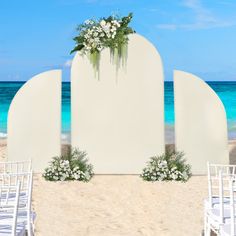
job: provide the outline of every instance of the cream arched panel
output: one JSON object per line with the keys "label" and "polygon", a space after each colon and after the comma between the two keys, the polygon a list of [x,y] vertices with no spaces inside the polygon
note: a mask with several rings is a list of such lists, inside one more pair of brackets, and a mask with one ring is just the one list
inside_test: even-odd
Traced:
{"label": "cream arched panel", "polygon": [[61,149],[61,70],[52,70],[37,75],[25,83],[16,94],[10,106],[8,117],[8,139],[7,143],[8,153],[8,161],[17,161],[26,160],[32,158],[34,171],[38,172],[42,172],[43,170],[48,164],[54,156],[60,155]]}
{"label": "cream arched panel", "polygon": [[164,112],[163,69],[162,62],[159,54],[155,47],[146,39],[139,35],[135,34],[130,36],[128,51],[128,57],[126,69],[120,69],[116,78],[116,72],[115,67],[110,61],[110,54],[108,48],[102,52],[100,66],[100,80],[95,78],[93,69],[89,61],[86,56],[83,57],[77,53],[72,63],[71,76],[72,120],[72,146],[87,151],[96,173],[101,174],[139,174],[150,156],[164,153]]}
{"label": "cream arched panel", "polygon": [[207,161],[214,163],[227,164],[229,160],[226,113],[223,104],[217,95],[204,81],[192,74],[181,71],[174,71],[175,119],[175,137],[176,149],[179,151],[183,151],[188,162],[192,167],[193,174],[206,174],[206,165]]}

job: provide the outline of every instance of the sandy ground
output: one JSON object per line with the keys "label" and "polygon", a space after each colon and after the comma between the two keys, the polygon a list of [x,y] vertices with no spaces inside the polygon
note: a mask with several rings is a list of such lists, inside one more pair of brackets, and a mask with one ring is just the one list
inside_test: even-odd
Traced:
{"label": "sandy ground", "polygon": [[[39,175],[34,175],[33,203],[33,207],[37,214],[36,223],[36,236],[137,236],[141,235],[148,236],[178,236],[193,235],[200,236],[203,229],[203,200],[207,195],[207,180],[205,176],[194,176],[186,183],[168,182],[159,182],[151,183],[142,181],[138,176],[128,175],[96,175],[89,183],[73,182],[47,182]],[[2,143],[0,146],[0,152],[4,160],[6,155],[6,146]],[[229,150],[234,150],[232,142]]]}
{"label": "sandy ground", "polygon": [[188,183],[148,183],[143,181],[137,176],[95,176],[90,183],[70,182],[60,182],[54,183],[44,181],[40,176],[36,176],[34,185],[33,202],[34,209],[37,213],[36,228],[36,235],[45,236],[56,235],[67,236],[65,235],[82,236],[136,236],[143,235],[148,236],[181,235],[200,235],[203,227],[203,200],[207,193],[206,177],[192,177]]}
{"label": "sandy ground", "polygon": [[[33,208],[37,214],[36,223],[36,236],[125,236],[136,236],[143,235],[147,236],[184,235],[200,235],[203,228],[203,200],[207,194],[207,182],[205,176],[201,176],[192,177],[188,183],[165,183],[161,182],[151,183],[142,181],[139,176],[117,175],[95,176],[89,183],[73,182],[47,182],[39,175],[34,175],[33,203]],[[2,159],[6,159],[6,141],[0,143],[0,152]]]}

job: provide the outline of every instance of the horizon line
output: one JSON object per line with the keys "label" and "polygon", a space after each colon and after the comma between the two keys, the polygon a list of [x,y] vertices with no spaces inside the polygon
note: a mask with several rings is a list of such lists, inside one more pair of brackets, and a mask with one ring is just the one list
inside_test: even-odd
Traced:
{"label": "horizon line", "polygon": [[[0,83],[10,83],[8,82],[17,83],[21,83],[29,81],[30,79],[28,80],[18,80],[20,81],[16,80],[0,80]],[[236,80],[202,80],[205,82],[236,82]],[[172,80],[164,80],[164,82],[175,82]],[[71,83],[71,81],[62,81],[62,83]]]}

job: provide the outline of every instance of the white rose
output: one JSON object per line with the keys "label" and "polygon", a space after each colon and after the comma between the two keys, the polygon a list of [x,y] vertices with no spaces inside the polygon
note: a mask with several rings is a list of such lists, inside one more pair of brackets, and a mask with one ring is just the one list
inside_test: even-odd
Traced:
{"label": "white rose", "polygon": [[111,28],[111,32],[113,32],[117,30],[115,29],[117,28],[113,27]]}
{"label": "white rose", "polygon": [[110,27],[106,25],[103,27],[103,30],[107,33],[111,32],[110,31]]}
{"label": "white rose", "polygon": [[100,51],[103,49],[101,48],[103,47],[99,46],[96,48]]}
{"label": "white rose", "polygon": [[100,24],[102,27],[106,25],[106,24],[105,20],[101,20],[103,21],[100,21]]}

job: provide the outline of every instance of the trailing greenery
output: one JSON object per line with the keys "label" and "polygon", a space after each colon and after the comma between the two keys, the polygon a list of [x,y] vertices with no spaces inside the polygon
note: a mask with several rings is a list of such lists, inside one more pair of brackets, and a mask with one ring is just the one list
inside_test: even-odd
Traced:
{"label": "trailing greenery", "polygon": [[95,71],[95,73],[99,78],[99,74],[100,58],[101,52],[105,47],[110,49],[111,60],[116,66],[117,72],[121,65],[124,66],[126,63],[127,57],[127,53],[128,35],[136,32],[132,28],[128,26],[132,19],[132,13],[130,13],[126,16],[121,18],[117,16],[113,15],[106,18],[104,17],[99,20],[95,20],[91,19],[87,20],[82,24],[77,27],[78,35],[74,39],[76,45],[71,53],[79,51],[83,54],[88,55],[91,63]]}
{"label": "trailing greenery", "polygon": [[173,181],[171,180],[186,182],[191,176],[191,166],[188,164],[186,164],[186,160],[182,157],[184,157],[184,153],[182,152],[175,152],[175,151],[168,148],[165,154],[158,156],[151,157],[147,164],[147,165],[143,170],[141,176],[145,181]]}
{"label": "trailing greenery", "polygon": [[81,151],[77,149],[69,149],[68,153],[59,157],[54,157],[52,161],[50,163],[49,167],[46,168],[44,173],[43,176],[46,180],[53,181],[60,181],[75,180],[87,182],[92,178],[93,174],[93,166],[90,164],[88,164],[87,152]]}

